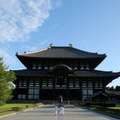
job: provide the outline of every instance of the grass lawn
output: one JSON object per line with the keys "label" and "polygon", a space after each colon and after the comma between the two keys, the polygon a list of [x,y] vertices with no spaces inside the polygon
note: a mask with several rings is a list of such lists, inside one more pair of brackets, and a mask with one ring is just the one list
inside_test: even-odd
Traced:
{"label": "grass lawn", "polygon": [[10,104],[6,104],[2,106],[0,106],[0,115],[3,115],[16,112],[24,110],[31,108],[32,108],[43,105],[42,103],[30,104],[19,104],[21,103],[17,104],[12,104],[14,103]]}
{"label": "grass lawn", "polygon": [[114,107],[107,107],[107,109],[115,110],[119,110],[120,112],[120,104],[116,104],[116,106]]}
{"label": "grass lawn", "polygon": [[120,107],[107,107],[108,109],[119,110],[120,110]]}
{"label": "grass lawn", "polygon": [[107,107],[93,106],[89,106],[89,109],[99,111],[97,112],[101,112],[105,114],[106,113],[108,113],[110,115],[115,115],[120,117],[120,104],[116,104],[116,107]]}

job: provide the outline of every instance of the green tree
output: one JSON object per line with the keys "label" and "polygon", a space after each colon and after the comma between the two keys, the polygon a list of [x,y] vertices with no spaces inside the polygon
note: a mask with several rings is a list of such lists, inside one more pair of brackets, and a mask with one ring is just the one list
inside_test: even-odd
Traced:
{"label": "green tree", "polygon": [[12,94],[13,87],[12,83],[16,78],[14,73],[12,72],[14,71],[8,71],[8,68],[5,66],[2,58],[0,58],[0,105],[1,105],[5,104],[7,100],[11,99],[13,97]]}
{"label": "green tree", "polygon": [[110,86],[112,87],[106,87],[106,89],[113,90],[114,90],[114,86]]}
{"label": "green tree", "polygon": [[120,86],[117,85],[115,88],[115,90],[120,91]]}

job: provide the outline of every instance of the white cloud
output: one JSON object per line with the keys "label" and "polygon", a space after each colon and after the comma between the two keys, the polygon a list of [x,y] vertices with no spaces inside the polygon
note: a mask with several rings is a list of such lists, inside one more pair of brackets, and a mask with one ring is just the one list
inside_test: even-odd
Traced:
{"label": "white cloud", "polygon": [[44,20],[48,18],[49,16],[49,11],[55,7],[60,5],[61,4],[60,0],[0,0],[0,35],[0,42],[13,41],[19,41],[23,40],[28,39],[30,33],[37,30],[40,26],[41,27],[44,22]]}
{"label": "white cloud", "polygon": [[2,57],[5,65],[11,65],[16,64],[16,61],[14,57],[13,57],[8,53],[4,50],[2,49],[0,49],[0,57]]}

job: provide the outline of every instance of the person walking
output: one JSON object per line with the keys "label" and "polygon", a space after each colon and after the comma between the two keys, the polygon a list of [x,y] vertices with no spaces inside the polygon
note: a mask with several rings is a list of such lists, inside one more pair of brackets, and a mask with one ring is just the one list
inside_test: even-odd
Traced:
{"label": "person walking", "polygon": [[55,105],[54,110],[55,110],[54,115],[57,115],[58,113],[58,109],[57,105]]}
{"label": "person walking", "polygon": [[62,105],[60,108],[60,114],[63,115],[64,113],[64,107]]}

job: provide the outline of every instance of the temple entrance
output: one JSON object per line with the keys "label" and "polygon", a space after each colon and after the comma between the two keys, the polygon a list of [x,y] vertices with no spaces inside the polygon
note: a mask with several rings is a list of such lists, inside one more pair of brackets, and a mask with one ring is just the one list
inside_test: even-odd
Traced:
{"label": "temple entrance", "polygon": [[82,94],[80,89],[68,89],[70,90],[64,89],[54,89],[56,90],[48,89],[42,89],[40,93],[40,99],[43,100],[58,100],[58,99],[60,95],[64,98],[62,99],[66,101],[67,100],[81,100],[82,98]]}
{"label": "temple entrance", "polygon": [[58,100],[59,96],[61,95],[63,98],[63,100],[67,100],[67,90],[65,89],[55,89],[54,91],[51,89],[42,89],[40,93],[40,99],[43,100]]}
{"label": "temple entrance", "polygon": [[63,98],[63,100],[67,100],[67,90],[65,89],[57,89],[55,90],[54,99],[57,100],[58,100],[60,96],[60,94]]}
{"label": "temple entrance", "polygon": [[56,89],[55,92],[54,99],[57,100],[61,94],[62,98],[63,96],[63,100],[81,100],[82,98],[82,94],[80,89],[68,89],[70,90],[64,89]]}

